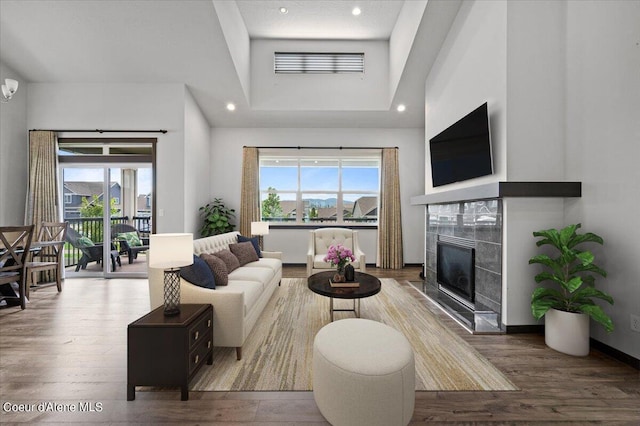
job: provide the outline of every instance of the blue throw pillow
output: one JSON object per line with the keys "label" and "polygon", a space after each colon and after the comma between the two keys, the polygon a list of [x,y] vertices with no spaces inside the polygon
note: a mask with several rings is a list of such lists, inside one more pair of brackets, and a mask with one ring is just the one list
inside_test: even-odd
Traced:
{"label": "blue throw pillow", "polygon": [[238,235],[238,243],[247,242],[251,242],[259,258],[262,258],[263,256],[260,249],[258,237],[252,237],[254,238],[247,237],[240,235]]}
{"label": "blue throw pillow", "polygon": [[194,254],[193,259],[194,264],[181,268],[180,272],[180,276],[192,284],[205,288],[216,289],[214,276],[206,262]]}

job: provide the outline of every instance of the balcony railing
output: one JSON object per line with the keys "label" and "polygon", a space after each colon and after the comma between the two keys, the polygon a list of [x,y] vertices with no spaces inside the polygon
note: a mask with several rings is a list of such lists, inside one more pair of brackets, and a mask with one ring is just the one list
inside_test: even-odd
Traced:
{"label": "balcony railing", "polygon": [[[96,244],[105,242],[104,233],[103,218],[96,218],[69,218],[64,220],[69,223],[69,227],[92,240]],[[151,232],[151,216],[135,216],[130,219],[126,216],[122,217],[111,217],[111,226],[118,224],[130,224],[136,228],[143,237],[148,237]],[[64,249],[65,267],[77,265],[78,261],[82,256],[82,252],[67,242]],[[111,239],[107,238],[109,244]]]}

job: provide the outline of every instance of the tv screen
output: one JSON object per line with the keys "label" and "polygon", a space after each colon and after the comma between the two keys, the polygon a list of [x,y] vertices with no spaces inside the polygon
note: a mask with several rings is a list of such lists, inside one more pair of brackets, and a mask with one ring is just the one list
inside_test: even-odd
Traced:
{"label": "tv screen", "polygon": [[430,139],[431,166],[433,187],[435,187],[488,175],[493,174],[487,102],[479,107],[437,135]]}
{"label": "tv screen", "polygon": [[438,283],[468,300],[474,303],[475,295],[475,249],[468,247],[464,247],[445,243],[437,241],[437,266],[436,277]]}

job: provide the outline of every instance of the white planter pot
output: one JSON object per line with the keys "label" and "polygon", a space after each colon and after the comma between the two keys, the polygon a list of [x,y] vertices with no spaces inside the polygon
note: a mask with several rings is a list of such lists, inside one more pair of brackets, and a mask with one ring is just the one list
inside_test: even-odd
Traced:
{"label": "white planter pot", "polygon": [[550,309],[545,315],[545,341],[546,345],[555,350],[563,353],[575,356],[585,356],[589,354],[589,339],[590,335],[589,322],[589,315],[582,313],[571,313],[554,309]]}

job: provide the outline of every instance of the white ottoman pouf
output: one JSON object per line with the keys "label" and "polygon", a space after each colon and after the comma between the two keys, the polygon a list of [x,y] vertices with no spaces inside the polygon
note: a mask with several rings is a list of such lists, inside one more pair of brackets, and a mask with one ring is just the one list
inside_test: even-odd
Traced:
{"label": "white ottoman pouf", "polygon": [[407,425],[412,417],[415,401],[415,367],[413,349],[403,334],[384,324],[366,319],[343,319],[324,326],[317,334],[314,341],[313,362],[313,392],[315,401],[324,417],[334,426],[366,426],[379,425],[384,426]]}

